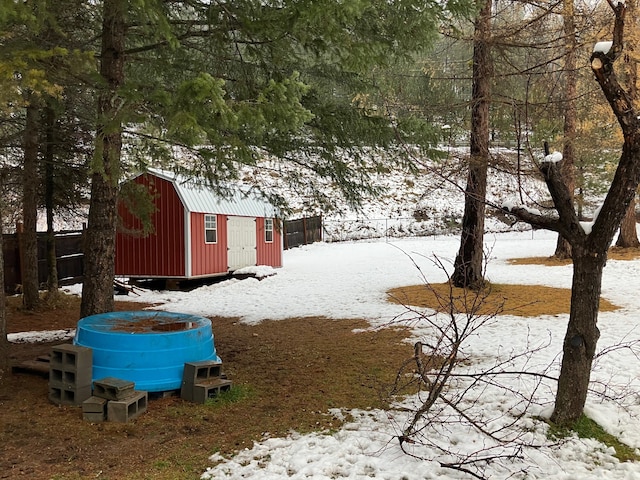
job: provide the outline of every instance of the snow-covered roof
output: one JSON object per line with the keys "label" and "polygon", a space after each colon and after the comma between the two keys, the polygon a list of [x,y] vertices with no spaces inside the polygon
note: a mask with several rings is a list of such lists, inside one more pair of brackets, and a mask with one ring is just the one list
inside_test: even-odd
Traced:
{"label": "snow-covered roof", "polygon": [[228,187],[228,196],[223,196],[205,185],[199,184],[196,180],[167,171],[156,169],[149,169],[148,173],[173,183],[177,193],[183,204],[189,212],[222,214],[226,215],[252,217],[265,217],[269,218],[278,216],[278,209],[255,190],[244,189],[239,186]]}

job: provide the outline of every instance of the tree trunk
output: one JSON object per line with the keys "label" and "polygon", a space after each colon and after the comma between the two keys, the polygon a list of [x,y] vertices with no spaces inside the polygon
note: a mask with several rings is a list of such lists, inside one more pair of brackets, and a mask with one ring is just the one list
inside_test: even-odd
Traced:
{"label": "tree trunk", "polygon": [[54,193],[54,144],[55,112],[50,106],[45,107],[44,126],[46,134],[46,139],[44,156],[45,172],[44,178],[45,188],[45,204],[47,224],[46,256],[47,260],[47,301],[51,302],[55,302],[59,291],[56,253],[55,242],[55,233],[53,225]]}
{"label": "tree trunk", "polygon": [[[574,16],[574,0],[563,0],[563,25],[565,41],[565,63],[563,75],[565,79],[564,104],[564,124],[563,128],[564,134],[563,159],[561,167],[561,174],[573,201],[576,182],[575,167],[575,143],[577,128],[577,110],[576,106],[577,96],[577,71],[576,67],[577,45]],[[554,257],[561,259],[571,258],[571,245],[562,235],[558,235]]]}
{"label": "tree trunk", "polygon": [[635,207],[636,203],[634,198],[630,204],[621,223],[618,237],[616,242],[616,246],[624,248],[636,248],[640,246],[640,242],[638,238],[636,226],[636,216]]}
{"label": "tree trunk", "polygon": [[37,199],[38,177],[39,120],[40,110],[33,95],[28,99],[30,103],[26,109],[26,122],[24,138],[23,187],[23,222],[24,230],[21,236],[21,260],[23,304],[26,310],[33,310],[39,305],[38,255],[37,246],[37,211],[38,203]]}
{"label": "tree trunk", "polygon": [[81,309],[81,317],[110,311],[114,309],[113,284],[115,268],[115,246],[118,188],[122,139],[122,128],[119,116],[123,101],[118,95],[118,90],[124,83],[125,14],[127,2],[120,0],[106,0],[103,5],[102,45],[101,54],[100,73],[107,86],[99,95],[98,104],[98,128],[92,178],[90,209],[84,249],[85,267]]}
{"label": "tree trunk", "polygon": [[490,45],[492,1],[486,0],[476,20],[474,41],[473,64],[472,109],[469,170],[465,194],[465,206],[462,227],[460,248],[455,260],[452,282],[456,287],[479,288],[483,282],[483,260],[484,216],[487,181],[487,172],[489,156],[489,112],[491,89],[491,66]]}
{"label": "tree trunk", "polygon": [[[626,50],[628,53],[624,57],[623,69],[626,75],[626,85],[629,96],[636,105],[638,98],[638,63],[637,54],[638,34],[636,25],[633,22],[630,28],[633,34],[627,36],[626,43]],[[635,196],[627,210],[621,224],[619,235],[616,242],[616,246],[624,248],[635,248],[640,246],[636,228],[635,203]],[[636,0],[627,0],[626,7],[628,18],[636,19]]]}
{"label": "tree trunk", "polygon": [[0,292],[0,379],[8,372],[9,366],[9,343],[7,337],[6,310],[6,303],[4,283],[4,266],[3,243],[2,220],[1,212],[3,208],[0,208],[0,287],[1,285]]}
{"label": "tree trunk", "polygon": [[582,415],[587,395],[592,363],[600,333],[597,327],[597,321],[603,269],[606,261],[606,251],[595,255],[589,250],[574,247],[573,257],[574,271],[573,275],[570,316],[563,347],[563,356],[554,411],[550,420],[561,426],[572,426]]}

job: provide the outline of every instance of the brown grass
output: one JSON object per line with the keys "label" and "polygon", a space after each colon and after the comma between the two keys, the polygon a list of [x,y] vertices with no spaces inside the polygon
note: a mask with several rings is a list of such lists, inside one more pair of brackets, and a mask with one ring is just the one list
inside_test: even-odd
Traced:
{"label": "brown grass", "polygon": [[[525,257],[523,258],[519,258],[511,259],[507,262],[513,265],[534,265],[557,266],[571,265],[571,259],[565,259],[561,260],[554,257]],[[634,260],[640,258],[640,248],[629,248],[611,247],[608,252],[608,259],[613,260]]]}
{"label": "brown grass", "polygon": [[[453,304],[454,313],[473,313],[479,315],[506,314],[527,317],[536,317],[542,315],[557,315],[569,313],[571,290],[544,286],[528,285],[489,284],[485,289],[479,292],[453,287],[448,282],[443,284],[415,285],[396,288],[388,291],[389,301],[400,304],[432,309],[437,311],[448,312]],[[601,297],[600,304],[600,311],[612,311],[620,308]]]}
{"label": "brown grass", "polygon": [[[429,308],[438,311],[449,311],[452,304],[456,313],[468,313],[472,311],[480,315],[490,315],[498,313],[529,317],[544,315],[569,314],[571,290],[544,286],[524,285],[489,284],[486,290],[479,293],[453,287],[448,283],[443,284],[419,285],[401,287],[388,291],[389,301],[405,305]],[[561,260],[554,257],[528,257],[508,260],[511,265],[531,265],[562,266],[571,264],[571,259]],[[612,247],[609,251],[608,258],[612,260],[632,260],[640,258],[640,249]],[[600,298],[600,311],[612,311],[620,308],[604,298]]]}
{"label": "brown grass", "polygon": [[[386,406],[390,389],[399,368],[413,353],[411,346],[402,341],[411,334],[402,328],[354,333],[354,329],[368,329],[368,323],[361,320],[333,320],[317,317],[264,322],[255,326],[244,325],[231,318],[212,318],[216,349],[223,360],[223,369],[243,398],[233,403],[218,405],[195,405],[174,397],[149,401],[148,411],[128,424],[104,423],[92,424],[83,420],[80,407],[59,407],[49,402],[47,380],[33,375],[13,373],[0,380],[0,478],[60,479],[197,479],[211,463],[207,458],[215,452],[227,454],[249,447],[267,432],[273,436],[284,436],[292,430],[305,432],[339,428],[342,423],[327,412],[331,407],[368,409]],[[14,300],[10,298],[9,329],[15,331],[75,327],[79,309],[76,301],[59,309],[28,314],[17,309]],[[32,358],[51,349],[49,344],[11,344],[11,355],[14,361]],[[119,309],[139,308],[135,303],[118,304]]]}

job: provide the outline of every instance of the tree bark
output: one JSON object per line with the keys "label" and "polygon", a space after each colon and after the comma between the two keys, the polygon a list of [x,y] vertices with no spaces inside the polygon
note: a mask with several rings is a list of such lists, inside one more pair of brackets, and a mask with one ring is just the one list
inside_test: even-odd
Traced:
{"label": "tree bark", "polygon": [[24,138],[23,185],[23,224],[24,230],[21,236],[21,260],[23,305],[26,310],[34,310],[39,304],[38,255],[37,247],[38,167],[39,133],[39,123],[40,110],[35,95],[28,97],[29,104],[26,109],[26,122]]}
{"label": "tree bark", "polygon": [[581,417],[586,401],[593,359],[600,334],[597,324],[602,274],[606,259],[606,251],[595,255],[589,250],[573,247],[573,264],[574,268],[572,286],[570,316],[563,344],[563,357],[554,410],[550,421],[562,426],[571,426]]}
{"label": "tree bark", "polygon": [[492,70],[490,48],[492,1],[486,0],[475,22],[473,62],[472,109],[470,140],[470,152],[469,169],[465,194],[465,206],[463,218],[460,248],[455,260],[452,282],[456,287],[471,288],[479,288],[483,282],[483,247],[485,208],[489,154],[489,111],[491,91],[491,78]]}
{"label": "tree bark", "polygon": [[59,291],[56,253],[55,242],[55,233],[53,224],[54,214],[53,210],[54,206],[54,144],[55,112],[51,106],[45,107],[44,122],[44,127],[46,138],[44,156],[45,173],[44,177],[45,189],[45,205],[47,225],[46,255],[47,261],[47,301],[55,301]]}
{"label": "tree bark", "polygon": [[616,246],[624,248],[636,248],[640,246],[640,242],[638,238],[636,226],[636,214],[635,209],[636,203],[634,198],[627,209],[624,217],[621,223],[618,237],[616,242]]}
{"label": "tree bark", "polygon": [[[565,63],[563,75],[565,79],[564,106],[564,124],[563,128],[564,134],[563,157],[561,172],[564,181],[571,195],[571,199],[573,202],[576,181],[575,168],[575,143],[577,128],[577,111],[576,107],[577,91],[577,71],[576,67],[577,45],[574,16],[574,0],[563,0],[563,26],[565,41]],[[572,258],[571,245],[562,235],[558,235],[556,247],[554,254],[556,258],[563,259]]]}
{"label": "tree bark", "polygon": [[9,366],[9,343],[7,337],[6,308],[6,298],[4,284],[4,266],[3,243],[2,218],[2,208],[0,208],[0,287],[1,285],[0,292],[0,379],[8,372]]}
{"label": "tree bark", "polygon": [[[626,41],[626,50],[628,54],[624,56],[624,62],[623,66],[626,74],[626,86],[630,97],[635,104],[638,100],[638,87],[637,89],[638,75],[637,50],[638,38],[637,25],[632,27],[636,34],[630,36]],[[634,198],[630,204],[622,221],[618,238],[617,237],[616,246],[624,248],[635,248],[640,246],[636,228],[636,222],[635,207],[636,203]],[[625,2],[627,13],[631,19],[636,19],[636,0],[629,0]]]}
{"label": "tree bark", "polygon": [[81,317],[111,311],[114,307],[113,286],[115,267],[115,244],[117,213],[118,185],[120,174],[120,164],[122,141],[122,129],[120,114],[123,100],[118,95],[118,91],[124,82],[125,17],[127,2],[122,0],[106,0],[103,4],[103,16],[100,73],[107,87],[100,93],[98,101],[98,128],[91,187],[91,199],[85,245],[85,268],[81,307]]}

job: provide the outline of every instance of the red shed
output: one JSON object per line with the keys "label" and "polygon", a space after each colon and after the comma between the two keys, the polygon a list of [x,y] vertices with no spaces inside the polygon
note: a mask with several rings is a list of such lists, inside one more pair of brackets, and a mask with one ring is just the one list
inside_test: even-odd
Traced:
{"label": "red shed", "polygon": [[138,278],[160,278],[189,279],[223,275],[247,266],[262,265],[281,267],[283,246],[281,230],[277,225],[277,209],[268,202],[254,193],[235,189],[229,198],[222,197],[209,188],[200,185],[196,182],[164,171],[151,170],[130,180],[146,186],[154,199],[156,210],[152,217],[155,232],[146,237],[129,233],[142,230],[140,221],[121,203],[118,210],[123,222],[116,239],[116,275]]}

